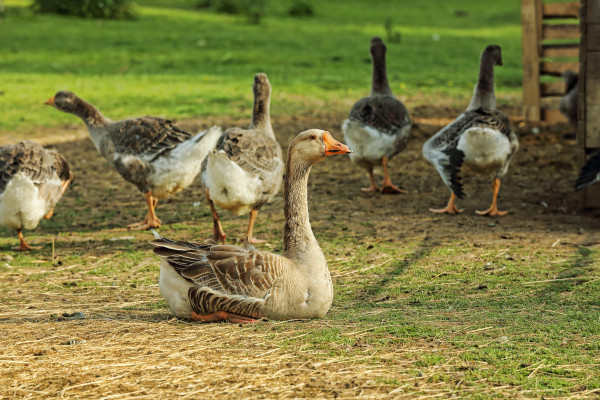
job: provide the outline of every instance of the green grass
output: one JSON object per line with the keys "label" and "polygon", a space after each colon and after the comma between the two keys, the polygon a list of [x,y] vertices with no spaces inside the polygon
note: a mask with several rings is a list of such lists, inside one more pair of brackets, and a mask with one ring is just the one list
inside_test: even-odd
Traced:
{"label": "green grass", "polygon": [[386,39],[385,20],[391,18],[395,31],[401,34],[401,43],[388,43],[388,69],[392,87],[397,95],[411,97],[421,93],[427,96],[407,105],[434,103],[441,97],[464,103],[469,97],[477,76],[479,55],[486,44],[497,43],[503,47],[504,66],[497,71],[498,97],[518,94],[521,86],[520,15],[518,0],[497,2],[431,0],[420,2],[378,1],[375,7],[358,0],[315,2],[316,16],[309,18],[292,18],[285,13],[292,1],[271,2],[261,25],[250,25],[241,17],[194,9],[192,0],[141,0],[137,8],[139,19],[132,21],[101,21],[49,15],[34,15],[27,8],[28,0],[6,0],[6,18],[0,21],[0,132],[33,132],[39,127],[57,127],[77,122],[73,117],[42,106],[45,100],[59,90],[68,89],[91,101],[113,118],[150,114],[181,118],[216,116],[248,117],[251,104],[251,86],[253,73],[267,72],[273,86],[272,108],[274,117],[297,113],[308,114],[322,108],[345,112],[352,102],[368,93],[371,72],[368,48],[370,37],[378,35]]}

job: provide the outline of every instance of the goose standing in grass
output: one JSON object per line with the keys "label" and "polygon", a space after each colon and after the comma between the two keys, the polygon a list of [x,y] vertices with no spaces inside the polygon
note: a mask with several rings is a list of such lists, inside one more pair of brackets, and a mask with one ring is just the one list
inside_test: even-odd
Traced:
{"label": "goose standing in grass", "polygon": [[491,206],[486,211],[477,211],[477,214],[494,216],[505,215],[506,211],[499,211],[497,207],[497,197],[500,186],[500,178],[506,174],[511,160],[518,148],[518,138],[512,130],[508,117],[496,109],[496,102],[494,90],[494,65],[502,65],[501,47],[494,45],[488,45],[481,55],[479,79],[467,110],[454,121],[429,139],[423,146],[423,156],[433,164],[452,194],[447,205],[444,209],[429,209],[435,213],[462,213],[455,205],[456,196],[462,199],[464,195],[460,173],[463,164],[473,171],[479,173],[493,173],[493,197]]}
{"label": "goose standing in grass", "polygon": [[575,186],[575,191],[581,190],[595,183],[600,181],[600,152],[598,152],[590,158],[583,167],[577,179]]}
{"label": "goose standing in grass", "polygon": [[352,152],[349,148],[336,140],[326,131],[311,129],[301,133],[290,143],[287,158],[284,191],[284,209],[285,219],[283,255],[257,250],[245,240],[243,247],[210,243],[175,241],[166,239],[155,233],[154,252],[161,257],[159,287],[173,314],[177,317],[207,322],[222,321],[237,323],[248,323],[264,317],[279,320],[315,318],[322,317],[330,308],[333,297],[333,286],[325,257],[312,231],[309,219],[307,199],[307,182],[312,165],[330,155]]}
{"label": "goose standing in grass", "polygon": [[564,72],[563,77],[565,84],[565,95],[561,99],[559,103],[559,110],[569,121],[572,126],[576,129],[577,127],[577,111],[578,91],[577,87],[578,79],[578,74],[568,70]]}
{"label": "goose standing in grass", "polygon": [[255,74],[253,87],[254,101],[251,125],[249,129],[233,128],[228,129],[219,140],[215,149],[207,157],[202,169],[202,178],[205,188],[205,192],[213,217],[213,239],[224,244],[226,235],[222,228],[214,203],[238,216],[250,213],[250,217],[246,235],[251,245],[264,242],[253,236],[253,228],[258,212],[263,205],[271,201],[278,191],[281,185],[284,168],[281,148],[276,139],[270,121],[270,104],[271,86],[266,74]]}
{"label": "goose standing in grass", "polygon": [[41,145],[28,141],[24,141],[14,145],[8,145],[0,146],[0,224],[16,229],[20,244],[19,250],[23,251],[32,249],[23,238],[22,229],[34,229],[42,218],[48,219],[52,216],[55,205],[59,200],[73,179],[73,175],[69,165],[65,158],[54,150],[46,150]]}
{"label": "goose standing in grass", "polygon": [[174,125],[171,121],[160,118],[148,116],[113,122],[92,105],[68,91],[61,91],[45,102],[61,111],[76,115],[84,121],[94,144],[99,153],[105,157],[125,180],[135,185],[145,196],[149,212],[142,222],[129,225],[131,229],[159,228],[162,222],[156,215],[155,210],[159,199],[168,197],[188,187],[200,171],[202,163],[208,152],[214,148],[223,131],[216,126],[194,136]]}
{"label": "goose standing in grass", "polygon": [[[350,112],[348,119],[343,122],[342,127],[345,141],[356,151],[350,157],[351,161],[366,169],[371,183],[370,187],[361,189],[366,192],[399,193],[407,193],[394,185],[391,181],[388,170],[388,161],[406,147],[411,133],[411,121],[406,107],[398,100],[394,96],[388,82],[386,70],[386,46],[379,37],[373,37],[371,41],[370,50],[372,61],[372,86],[370,96],[361,99],[355,104]],[[382,165],[384,176],[381,189],[376,185],[373,175],[373,168]]]}

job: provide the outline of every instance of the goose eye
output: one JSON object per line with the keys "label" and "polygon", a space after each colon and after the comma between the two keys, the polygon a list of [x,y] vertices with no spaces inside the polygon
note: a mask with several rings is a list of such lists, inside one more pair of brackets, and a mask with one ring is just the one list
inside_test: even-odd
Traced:
{"label": "goose eye", "polygon": [[316,140],[316,138],[317,140],[316,135],[312,135],[308,138],[310,138],[310,140]]}

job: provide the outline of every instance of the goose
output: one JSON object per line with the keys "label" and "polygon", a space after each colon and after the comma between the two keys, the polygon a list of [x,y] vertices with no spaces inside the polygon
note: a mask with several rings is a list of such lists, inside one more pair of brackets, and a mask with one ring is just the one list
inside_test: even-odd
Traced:
{"label": "goose", "polygon": [[575,191],[581,190],[595,183],[600,181],[600,152],[598,152],[590,158],[583,167],[577,179],[575,186]]}
{"label": "goose", "polygon": [[23,141],[15,145],[6,145],[0,146],[0,225],[8,226],[16,230],[20,243],[19,250],[24,251],[34,249],[25,242],[22,232],[23,229],[34,230],[42,218],[48,219],[52,216],[55,205],[59,200],[73,179],[73,174],[66,159],[55,150],[45,149],[39,144],[29,141]]}
{"label": "goose", "polygon": [[290,144],[287,155],[284,189],[284,209],[285,219],[283,255],[257,250],[245,238],[242,246],[216,244],[211,239],[205,243],[168,240],[154,231],[155,240],[150,242],[161,261],[159,283],[160,291],[173,314],[180,318],[206,322],[225,321],[236,323],[250,323],[262,318],[282,320],[317,318],[326,314],[332,304],[333,286],[325,257],[312,231],[309,219],[307,199],[307,182],[312,165],[331,155],[352,152],[347,146],[337,141],[326,131],[311,129],[300,133]]}
{"label": "goose", "polygon": [[156,117],[147,116],[116,121],[109,120],[94,106],[68,91],[60,91],[44,103],[61,111],[76,115],[84,121],[95,147],[109,162],[125,180],[135,185],[144,194],[149,212],[143,221],[129,225],[129,229],[139,229],[158,228],[162,223],[155,211],[159,199],[165,198],[186,188],[192,183],[200,171],[202,163],[209,151],[213,149],[222,133],[221,128],[215,126],[194,136],[174,125],[172,121]]}
{"label": "goose", "polygon": [[481,53],[479,78],[471,101],[466,111],[455,120],[433,136],[423,145],[423,156],[433,164],[451,193],[447,207],[440,209],[429,209],[435,213],[462,213],[455,205],[456,197],[463,198],[464,193],[459,173],[463,164],[476,173],[493,173],[493,197],[491,206],[486,211],[476,211],[477,214],[494,216],[505,215],[507,211],[499,211],[497,207],[497,197],[500,186],[500,178],[506,174],[511,160],[519,146],[517,136],[512,130],[508,116],[497,110],[494,89],[494,65],[502,65],[501,47],[497,45],[490,45]]}
{"label": "goose", "polygon": [[577,87],[578,79],[578,75],[570,70],[568,70],[563,73],[563,78],[565,82],[565,95],[561,99],[559,103],[559,110],[568,120],[575,129],[577,128],[577,103],[578,91]]}
{"label": "goose", "polygon": [[[398,193],[406,193],[391,182],[388,171],[388,161],[406,147],[411,133],[411,121],[406,107],[398,100],[394,96],[387,79],[385,55],[386,55],[386,47],[380,37],[372,37],[370,45],[370,50],[372,61],[372,86],[370,95],[357,101],[351,110],[348,118],[342,124],[344,139],[355,152],[350,155],[350,160],[356,164],[367,170],[371,185],[367,188],[360,189],[366,192],[375,192],[380,191],[387,194]],[[381,189],[376,185],[373,175],[373,167],[382,165],[384,176]]]}
{"label": "goose", "polygon": [[225,243],[226,236],[219,219],[215,204],[239,216],[250,213],[249,222],[246,235],[251,244],[264,243],[264,240],[253,237],[253,228],[258,212],[263,205],[271,201],[280,189],[284,168],[282,150],[275,137],[270,120],[270,105],[271,85],[265,73],[255,74],[253,86],[254,101],[251,126],[247,130],[240,128],[230,128],[220,137],[215,149],[209,153],[202,167],[202,179],[205,189],[205,194],[213,215],[213,239]]}

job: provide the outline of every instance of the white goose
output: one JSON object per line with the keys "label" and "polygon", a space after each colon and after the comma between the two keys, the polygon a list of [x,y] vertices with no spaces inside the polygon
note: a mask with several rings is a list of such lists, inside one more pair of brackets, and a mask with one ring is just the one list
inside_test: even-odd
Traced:
{"label": "white goose", "polygon": [[221,128],[215,126],[194,136],[174,125],[171,121],[160,118],[148,116],[113,122],[100,113],[94,106],[68,91],[61,91],[45,102],[63,112],[74,114],[83,120],[87,127],[94,145],[100,154],[104,156],[126,181],[133,183],[145,196],[148,208],[147,216],[142,222],[129,225],[128,228],[139,229],[155,228],[160,226],[162,222],[156,215],[155,210],[159,199],[168,197],[188,187],[200,171],[203,160],[214,147],[222,132]]}
{"label": "white goose", "polygon": [[[353,106],[348,119],[343,122],[342,127],[344,139],[355,152],[349,156],[351,161],[366,169],[371,183],[370,187],[361,189],[367,192],[375,192],[381,190],[382,193],[407,193],[391,183],[388,171],[388,161],[406,147],[411,133],[411,123],[407,109],[400,101],[395,98],[387,79],[385,55],[387,47],[378,36],[371,39],[370,51],[372,59],[372,87],[370,96],[361,99]],[[384,177],[381,189],[374,183],[373,168],[380,165],[383,169]]]}
{"label": "white goose", "polygon": [[20,244],[19,250],[23,251],[32,249],[23,238],[22,229],[34,229],[42,218],[48,219],[52,216],[55,205],[61,197],[73,179],[73,175],[69,165],[65,158],[54,150],[46,150],[41,145],[28,141],[24,141],[14,145],[8,145],[0,146],[0,224],[16,229]]}
{"label": "white goose", "polygon": [[284,166],[281,148],[274,135],[270,120],[270,103],[271,87],[266,74],[255,74],[253,88],[254,100],[251,129],[229,128],[219,140],[215,150],[208,155],[202,169],[202,177],[207,197],[213,216],[213,239],[224,244],[226,235],[222,228],[214,203],[238,216],[250,213],[250,217],[246,235],[250,243],[255,244],[265,242],[253,237],[253,228],[258,212],[263,205],[271,201],[278,191],[281,185]]}
{"label": "white goose", "polygon": [[512,131],[508,117],[496,109],[496,103],[494,91],[494,65],[502,65],[501,48],[496,45],[488,45],[481,55],[479,80],[475,88],[474,94],[467,110],[454,121],[429,139],[423,146],[423,156],[434,165],[446,185],[452,192],[447,206],[442,209],[429,209],[436,213],[462,213],[455,205],[456,197],[462,198],[464,194],[459,173],[463,164],[476,173],[494,173],[492,205],[486,211],[476,211],[480,215],[505,215],[506,211],[499,211],[497,207],[497,197],[500,186],[500,180],[507,172],[511,159],[518,149],[518,140],[516,134]]}
{"label": "white goose", "polygon": [[210,243],[174,241],[162,237],[155,232],[154,252],[161,257],[161,265],[159,283],[161,293],[166,300],[172,313],[178,317],[206,322],[223,321],[238,323],[254,322],[263,317],[280,320],[314,318],[322,317],[330,308],[333,297],[333,287],[326,260],[312,231],[309,219],[307,199],[307,182],[312,165],[330,155],[352,152],[349,148],[336,140],[326,131],[312,129],[300,133],[290,144],[287,158],[284,195],[284,205],[285,219],[283,255],[257,250],[245,240],[243,247]]}

